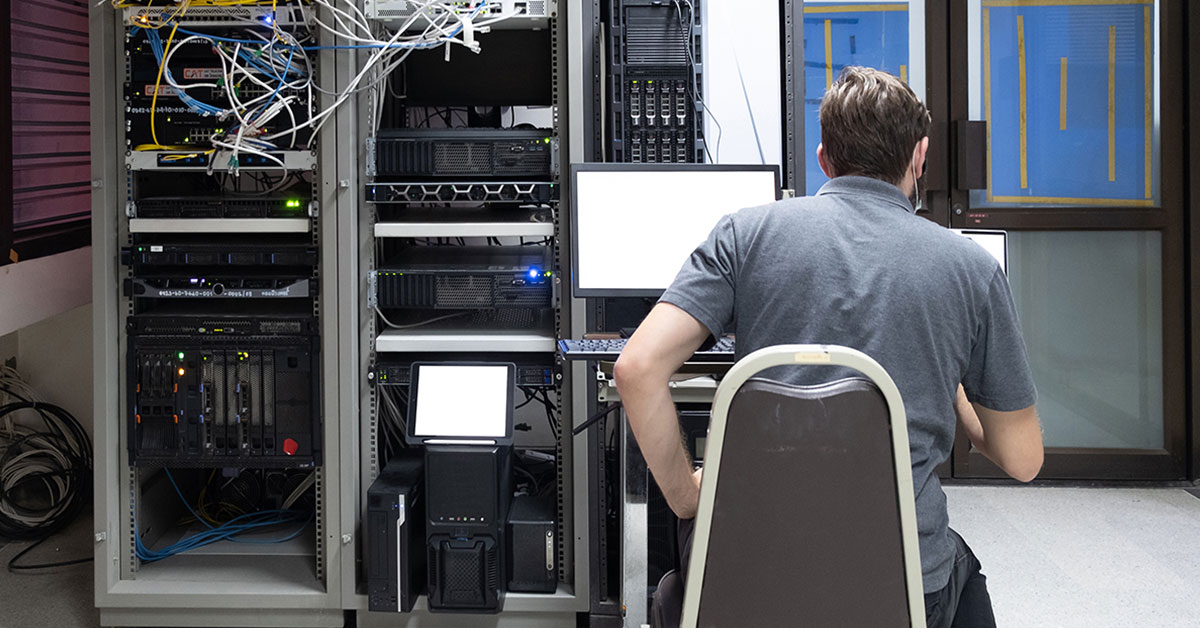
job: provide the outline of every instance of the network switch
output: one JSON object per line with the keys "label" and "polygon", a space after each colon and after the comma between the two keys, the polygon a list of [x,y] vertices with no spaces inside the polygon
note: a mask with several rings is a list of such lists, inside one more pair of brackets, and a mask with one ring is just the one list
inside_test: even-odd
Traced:
{"label": "network switch", "polygon": [[444,354],[412,354],[399,361],[390,360],[379,363],[374,370],[374,379],[379,385],[408,386],[410,382],[411,363],[426,361],[460,361],[464,362],[483,361],[513,362],[517,366],[516,381],[518,386],[533,388],[554,387],[561,377],[561,373],[552,358],[538,360],[539,354]]}

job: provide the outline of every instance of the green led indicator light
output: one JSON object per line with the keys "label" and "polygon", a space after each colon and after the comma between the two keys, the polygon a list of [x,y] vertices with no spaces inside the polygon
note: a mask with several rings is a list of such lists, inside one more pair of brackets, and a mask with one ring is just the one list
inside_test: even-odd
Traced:
{"label": "green led indicator light", "polygon": [[297,208],[301,207],[301,201],[297,199],[291,199],[287,200],[285,204],[287,208]]}
{"label": "green led indicator light", "polygon": [[185,353],[183,352],[179,352],[178,355],[178,359],[181,360],[185,359]]}

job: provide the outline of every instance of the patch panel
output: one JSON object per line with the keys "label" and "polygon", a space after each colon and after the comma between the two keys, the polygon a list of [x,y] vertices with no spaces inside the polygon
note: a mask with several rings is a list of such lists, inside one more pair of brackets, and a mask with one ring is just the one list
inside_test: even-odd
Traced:
{"label": "patch panel", "polygon": [[[265,66],[248,65],[263,85],[240,74],[232,88],[225,83],[232,79],[231,70],[213,50],[213,40],[177,35],[171,40],[170,61],[166,69],[178,87],[169,84],[160,69],[161,64],[156,49],[161,53],[169,35],[146,29],[132,30],[126,37],[125,126],[126,143],[129,148],[162,146],[175,148],[194,145],[198,150],[212,147],[211,138],[231,133],[238,120],[231,116],[224,121],[211,111],[231,109],[234,102],[247,103],[271,94],[274,90],[266,87],[277,79],[267,74]],[[279,113],[260,129],[262,135],[286,130],[312,113],[308,90],[287,88],[279,91],[273,101],[286,101],[292,113]],[[248,22],[243,20],[235,28],[214,21],[191,26],[212,37],[245,38]],[[290,134],[275,140],[280,148],[305,145],[311,137],[311,128],[298,129],[294,139]],[[290,79],[314,64],[302,63],[297,54]],[[161,163],[161,167],[179,167],[183,165],[169,159]],[[186,15],[191,15],[200,8],[190,8]],[[248,107],[244,115],[249,116],[254,108]],[[269,33],[265,23],[261,33]],[[244,153],[242,161],[252,156]]]}
{"label": "patch panel", "polygon": [[[125,24],[131,27],[144,27],[153,26],[169,21],[173,24],[177,23],[183,28],[202,26],[244,27],[248,24],[260,24],[264,26],[276,25],[282,28],[292,28],[306,26],[312,19],[306,7],[296,6],[283,6],[287,4],[299,5],[297,0],[290,2],[283,0],[273,9],[269,6],[232,6],[210,7],[194,6],[181,13],[177,6],[133,7],[124,9],[122,18]],[[155,4],[166,4],[160,1]]]}

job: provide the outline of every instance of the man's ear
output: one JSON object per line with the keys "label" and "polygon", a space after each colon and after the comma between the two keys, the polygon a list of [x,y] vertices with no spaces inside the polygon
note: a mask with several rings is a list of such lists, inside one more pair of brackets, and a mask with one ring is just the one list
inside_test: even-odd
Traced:
{"label": "man's ear", "polygon": [[834,172],[824,148],[823,143],[819,143],[816,152],[819,165],[822,171],[827,177],[831,179],[837,176]]}
{"label": "man's ear", "polygon": [[924,171],[929,143],[929,137],[923,137],[915,146],[913,152],[913,160],[915,177],[919,178],[923,175]]}

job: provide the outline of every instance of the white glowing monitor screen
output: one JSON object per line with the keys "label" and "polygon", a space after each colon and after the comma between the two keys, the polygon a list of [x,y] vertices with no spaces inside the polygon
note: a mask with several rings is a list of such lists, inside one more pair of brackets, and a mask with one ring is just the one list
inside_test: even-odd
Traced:
{"label": "white glowing monitor screen", "polygon": [[627,170],[578,170],[575,179],[575,295],[588,297],[658,295],[670,285],[688,257],[708,236],[721,217],[743,209],[776,201],[777,183],[776,172],[770,168],[744,169],[631,169]]}
{"label": "white glowing monitor screen", "polygon": [[1003,271],[1007,274],[1007,235],[1005,231],[985,230],[972,230],[954,229],[954,231],[976,242],[998,261]]}
{"label": "white glowing monitor screen", "polygon": [[416,437],[463,438],[505,438],[509,433],[508,423],[511,419],[511,395],[510,367],[503,365],[437,365],[423,364],[414,366],[416,381],[415,414],[412,432]]}

